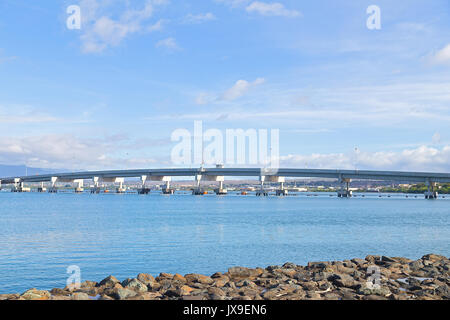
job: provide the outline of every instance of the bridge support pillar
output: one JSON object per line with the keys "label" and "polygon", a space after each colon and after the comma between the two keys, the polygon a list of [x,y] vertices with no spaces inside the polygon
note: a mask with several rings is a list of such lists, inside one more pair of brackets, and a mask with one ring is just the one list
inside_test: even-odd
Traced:
{"label": "bridge support pillar", "polygon": [[425,191],[425,199],[431,199],[429,200],[437,199],[438,197],[438,193],[435,189],[436,187],[436,183],[429,180],[426,183],[428,189],[426,193]]}
{"label": "bridge support pillar", "polygon": [[219,183],[219,184],[218,188],[214,189],[215,194],[218,195],[226,195],[228,194],[228,190],[224,188],[224,183],[225,177],[223,176],[205,176],[205,180],[210,181],[214,181]]}
{"label": "bridge support pillar", "polygon": [[48,191],[50,193],[57,193],[57,190],[56,183],[58,179],[57,177],[52,177],[50,181],[51,182],[51,186]]}
{"label": "bridge support pillar", "polygon": [[173,195],[175,193],[175,189],[170,187],[170,179],[167,179],[165,186],[162,189],[162,193],[166,195]]}
{"label": "bridge support pillar", "polygon": [[141,176],[142,187],[139,191],[138,189],[138,194],[142,195],[146,195],[150,193],[150,189],[148,188],[146,188],[145,184],[147,180],[147,175],[142,175],[144,176]]}
{"label": "bridge support pillar", "polygon": [[284,188],[284,184],[282,181],[280,184],[280,189],[276,190],[276,195],[279,196],[287,196],[288,194],[288,190]]}
{"label": "bridge support pillar", "polygon": [[40,187],[38,187],[38,191],[39,193],[43,193],[47,191],[47,190],[44,186],[44,182],[41,182]]}
{"label": "bridge support pillar", "polygon": [[288,195],[288,191],[284,186],[285,181],[285,177],[275,176],[270,176],[268,180],[271,182],[280,183],[280,188],[276,190],[276,196],[286,196]]}
{"label": "bridge support pillar", "polygon": [[21,178],[17,178],[15,179],[14,180],[14,185],[11,190],[12,192],[17,193],[21,193],[23,190],[23,182],[19,179]]}
{"label": "bridge support pillar", "polygon": [[201,186],[202,175],[197,175],[195,176],[196,182],[196,188],[195,186],[192,192],[193,195],[205,195],[207,193]]}
{"label": "bridge support pillar", "polygon": [[349,198],[353,196],[352,191],[350,191],[349,187],[351,180],[352,179],[343,178],[339,178],[341,186],[340,190],[338,190],[338,197],[341,198]]}
{"label": "bridge support pillar", "polygon": [[123,185],[124,181],[119,181],[119,186],[116,190],[116,192],[120,194],[125,193],[126,193],[126,187],[125,189]]}
{"label": "bridge support pillar", "polygon": [[226,195],[228,194],[228,190],[224,188],[224,181],[219,181],[219,186],[218,188],[214,190],[217,196],[218,195]]}
{"label": "bridge support pillar", "polygon": [[82,179],[78,180],[76,180],[74,181],[76,185],[75,189],[75,193],[83,193],[84,191],[84,180]]}
{"label": "bridge support pillar", "polygon": [[14,184],[11,189],[11,192],[20,192],[19,189],[19,187],[20,179],[14,179]]}
{"label": "bridge support pillar", "polygon": [[256,192],[256,196],[268,196],[268,191],[264,189],[264,184],[266,177],[264,176],[260,176],[260,190]]}
{"label": "bridge support pillar", "polygon": [[91,190],[91,194],[99,194],[101,190],[99,182],[99,177],[93,177],[94,186]]}

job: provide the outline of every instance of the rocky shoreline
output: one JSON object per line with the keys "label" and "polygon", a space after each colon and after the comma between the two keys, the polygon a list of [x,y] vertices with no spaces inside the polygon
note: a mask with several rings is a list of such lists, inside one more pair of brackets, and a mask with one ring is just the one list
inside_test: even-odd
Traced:
{"label": "rocky shoreline", "polygon": [[368,255],[365,259],[325,262],[310,262],[306,267],[288,263],[281,266],[270,266],[264,269],[259,268],[253,269],[241,267],[232,267],[225,273],[216,273],[210,276],[195,274],[186,275],[162,273],[156,278],[148,274],[139,274],[137,278],[127,279],[121,282],[112,275],[99,282],[86,281],[78,288],[53,289],[49,291],[31,289],[21,294],[0,294],[0,300],[446,300],[450,299],[450,260],[444,256],[429,254],[415,261],[405,258]]}

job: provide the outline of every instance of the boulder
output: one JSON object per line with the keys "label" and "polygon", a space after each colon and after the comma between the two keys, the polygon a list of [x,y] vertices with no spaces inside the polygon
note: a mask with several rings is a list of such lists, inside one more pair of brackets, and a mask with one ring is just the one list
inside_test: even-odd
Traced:
{"label": "boulder", "polygon": [[152,275],[144,273],[140,273],[139,275],[138,273],[137,279],[142,283],[146,285],[149,285],[156,281],[155,279]]}
{"label": "boulder", "polygon": [[72,297],[71,296],[57,295],[52,295],[50,299],[50,300],[59,301],[72,300]]}
{"label": "boulder", "polygon": [[90,300],[89,295],[85,293],[79,292],[75,292],[77,293],[73,293],[71,297],[72,300]]}
{"label": "boulder", "polygon": [[435,289],[435,294],[445,299],[450,299],[450,290],[449,286],[445,285],[441,285]]}
{"label": "boulder", "polygon": [[373,264],[380,261],[381,260],[381,256],[371,255],[369,255],[365,257],[365,260],[372,264]]}
{"label": "boulder", "polygon": [[306,291],[313,291],[318,289],[318,285],[317,282],[311,281],[307,282],[300,283],[300,284],[304,289]]}
{"label": "boulder", "polygon": [[111,275],[101,281],[97,286],[99,287],[102,286],[108,287],[112,287],[116,284],[121,282],[115,277]]}
{"label": "boulder", "polygon": [[203,296],[185,296],[181,297],[181,300],[192,301],[202,300],[206,300],[207,299]]}
{"label": "boulder", "polygon": [[362,267],[368,263],[368,261],[363,259],[355,258],[356,259],[352,259],[351,262],[352,262],[357,265],[357,266]]}
{"label": "boulder", "polygon": [[186,285],[184,285],[178,289],[178,295],[181,296],[186,296],[191,294],[194,289]]}
{"label": "boulder", "polygon": [[284,269],[296,269],[297,265],[293,264],[295,263],[288,263],[290,262],[286,263],[281,267]]}
{"label": "boulder", "polygon": [[114,289],[113,297],[119,300],[124,300],[128,298],[136,296],[137,294],[138,293],[133,290],[132,290],[124,288]]}
{"label": "boulder", "polygon": [[173,279],[173,275],[169,273],[160,273],[160,274],[156,279],[156,281],[161,282],[159,281],[165,280],[169,280]]}
{"label": "boulder", "polygon": [[324,269],[332,263],[328,262],[309,262],[307,265],[307,269],[311,270],[312,269]]}
{"label": "boulder", "polygon": [[235,280],[236,279],[251,279],[259,276],[264,272],[263,269],[257,268],[259,269],[251,269],[243,267],[231,267],[233,268],[229,268],[227,273],[230,278]]}
{"label": "boulder", "polygon": [[[210,287],[209,289],[208,287],[208,294],[211,295],[222,297],[226,296],[225,292],[219,288],[214,287]],[[216,300],[215,298],[214,300]]]}
{"label": "boulder", "polygon": [[179,274],[175,274],[173,278],[174,281],[179,281],[184,283],[187,282],[184,276],[183,276]]}
{"label": "boulder", "polygon": [[195,283],[208,284],[212,284],[214,281],[211,277],[199,274],[188,274],[184,276],[184,277],[188,283]]}
{"label": "boulder", "polygon": [[26,300],[49,300],[51,296],[50,292],[43,290],[38,290],[33,288],[23,293],[20,297]]}
{"label": "boulder", "polygon": [[122,284],[126,289],[130,289],[141,293],[149,291],[147,285],[143,283],[136,279],[131,279],[129,282],[128,280],[126,284]]}
{"label": "boulder", "polygon": [[160,293],[156,292],[145,292],[147,293],[143,293],[139,296],[141,296],[143,300],[159,300],[163,297],[162,296]]}
{"label": "boulder", "polygon": [[220,278],[224,275],[223,274],[222,272],[218,272],[214,273],[212,276],[211,274],[211,278],[215,279],[216,278]]}
{"label": "boulder", "polygon": [[365,285],[362,285],[357,288],[357,293],[363,295],[367,296],[370,295],[388,296],[392,293],[391,292],[387,287],[383,286],[381,286],[377,288],[370,288]]}
{"label": "boulder", "polygon": [[428,261],[435,262],[444,261],[448,260],[447,257],[440,255],[432,254],[428,254],[422,257],[423,262],[424,261]]}
{"label": "boulder", "polygon": [[50,291],[51,296],[52,295],[59,296],[69,296],[70,294],[70,292],[59,288],[55,288]]}
{"label": "boulder", "polygon": [[18,294],[0,294],[0,301],[7,300],[14,300],[19,298],[21,296]]}
{"label": "boulder", "polygon": [[81,283],[81,288],[93,288],[97,286],[97,282],[91,281],[85,281]]}
{"label": "boulder", "polygon": [[214,283],[212,285],[219,288],[223,287],[229,282],[229,278],[227,276],[223,276],[219,278],[212,278],[214,279]]}

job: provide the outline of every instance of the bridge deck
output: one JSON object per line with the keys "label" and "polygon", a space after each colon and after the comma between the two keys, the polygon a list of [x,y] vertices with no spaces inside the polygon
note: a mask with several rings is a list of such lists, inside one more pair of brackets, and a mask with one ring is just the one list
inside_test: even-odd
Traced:
{"label": "bridge deck", "polygon": [[431,182],[444,183],[450,183],[450,173],[410,172],[388,171],[348,170],[303,169],[291,169],[287,168],[273,169],[247,168],[214,168],[194,169],[191,168],[187,169],[152,169],[130,170],[94,171],[68,173],[52,174],[29,176],[0,178],[0,184],[12,184],[18,181],[21,182],[50,182],[54,178],[69,180],[94,179],[94,177],[105,178],[132,178],[146,176],[193,177],[197,175],[214,176],[243,177],[252,177],[269,176],[319,178],[382,180],[395,180],[419,183]]}

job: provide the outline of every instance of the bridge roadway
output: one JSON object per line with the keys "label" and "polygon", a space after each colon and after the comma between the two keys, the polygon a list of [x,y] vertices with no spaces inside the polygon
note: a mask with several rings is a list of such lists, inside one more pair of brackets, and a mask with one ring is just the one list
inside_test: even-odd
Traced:
{"label": "bridge roadway", "polygon": [[284,180],[278,180],[273,178],[285,177],[330,178],[338,179],[341,184],[343,192],[342,196],[350,196],[348,185],[352,179],[364,180],[392,180],[416,183],[424,183],[428,186],[430,194],[427,196],[432,196],[436,193],[434,189],[436,183],[450,183],[450,173],[412,172],[388,171],[348,170],[304,169],[283,168],[275,169],[247,168],[226,168],[218,167],[216,168],[195,168],[173,169],[152,169],[130,170],[93,171],[14,177],[0,178],[0,186],[6,184],[23,185],[23,183],[38,183],[51,182],[53,186],[57,181],[64,182],[80,180],[107,181],[113,181],[118,178],[141,178],[144,186],[146,180],[161,181],[168,181],[172,177],[195,177],[199,184],[199,180],[216,181],[224,181],[222,180],[213,180],[218,177],[258,177],[263,185],[264,181],[279,182],[284,182]]}
{"label": "bridge roadway", "polygon": [[54,178],[67,180],[92,179],[95,177],[106,178],[124,178],[148,176],[187,177],[194,177],[198,175],[207,176],[259,177],[264,176],[297,177],[320,178],[351,179],[382,180],[395,180],[408,182],[421,183],[433,182],[438,183],[450,183],[450,173],[411,172],[389,171],[344,170],[308,169],[289,169],[285,168],[275,169],[243,168],[190,168],[188,169],[152,169],[130,170],[94,171],[27,176],[16,177],[0,178],[1,184],[13,184],[17,182],[33,183],[38,182],[50,182]]}

